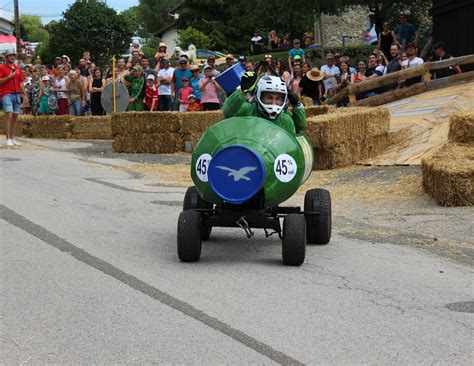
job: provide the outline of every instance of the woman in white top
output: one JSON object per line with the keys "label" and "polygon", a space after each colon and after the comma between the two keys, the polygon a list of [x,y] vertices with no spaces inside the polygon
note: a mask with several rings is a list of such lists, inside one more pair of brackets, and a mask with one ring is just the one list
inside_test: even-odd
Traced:
{"label": "woman in white top", "polygon": [[68,80],[66,76],[67,75],[66,68],[60,65],[58,75],[54,84],[53,91],[57,92],[58,105],[58,109],[56,111],[56,115],[64,115],[68,114],[68,105],[67,82]]}

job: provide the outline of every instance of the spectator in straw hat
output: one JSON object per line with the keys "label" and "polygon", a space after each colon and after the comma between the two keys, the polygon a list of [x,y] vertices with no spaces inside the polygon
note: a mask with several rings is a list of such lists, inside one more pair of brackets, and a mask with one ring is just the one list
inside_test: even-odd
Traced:
{"label": "spectator in straw hat", "polygon": [[167,47],[166,43],[162,42],[160,42],[159,45],[158,50],[155,55],[156,64],[156,68],[154,69],[159,70],[160,68],[160,60],[163,58],[169,59],[171,57],[168,53],[167,51]]}
{"label": "spectator in straw hat", "polygon": [[227,54],[226,57],[226,64],[224,66],[225,71],[233,66],[234,66],[234,58],[232,54]]}
{"label": "spectator in straw hat", "polygon": [[124,77],[125,82],[128,87],[129,95],[129,104],[126,111],[144,111],[144,105],[143,101],[145,94],[146,90],[145,81],[143,74],[144,71],[141,65],[135,65],[132,69],[130,73]]}
{"label": "spectator in straw hat", "polygon": [[325,74],[317,68],[312,68],[310,63],[307,62],[303,64],[303,72],[304,74],[299,84],[299,89],[300,95],[310,97],[315,105],[321,104],[321,100],[324,93],[323,81]]}
{"label": "spectator in straw hat", "polygon": [[20,108],[22,103],[21,96],[27,101],[27,95],[24,86],[24,76],[20,67],[15,65],[16,55],[15,51],[9,50],[4,53],[5,59],[4,64],[0,65],[0,96],[6,119],[6,145],[10,147],[22,145],[15,140],[18,114],[20,113]]}

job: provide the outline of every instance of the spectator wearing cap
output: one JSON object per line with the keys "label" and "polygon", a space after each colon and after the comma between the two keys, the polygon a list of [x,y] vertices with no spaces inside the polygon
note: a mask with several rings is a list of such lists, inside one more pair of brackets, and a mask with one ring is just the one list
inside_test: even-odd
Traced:
{"label": "spectator wearing cap", "polygon": [[[402,69],[406,69],[420,65],[424,63],[424,60],[418,57],[417,56],[417,49],[415,44],[413,43],[408,43],[406,48],[407,60],[402,61]],[[421,82],[421,76],[419,77],[411,78],[405,81],[405,86],[408,86]]]}
{"label": "spectator wearing cap", "polygon": [[264,44],[263,39],[260,34],[259,31],[256,30],[254,33],[253,37],[251,39],[250,49],[252,54],[258,54],[262,53],[262,51]]}
{"label": "spectator wearing cap", "polygon": [[201,111],[201,107],[200,103],[196,100],[196,96],[194,94],[190,94],[188,98],[189,104],[188,102],[187,111],[190,112],[196,112]]}
{"label": "spectator wearing cap", "polygon": [[170,111],[172,108],[172,81],[174,72],[174,68],[171,67],[170,62],[168,58],[162,58],[160,61],[160,69],[158,72],[158,79],[159,85],[158,89],[159,99],[158,98],[159,111]]}
{"label": "spectator wearing cap", "polygon": [[149,74],[146,78],[146,82],[145,105],[145,109],[148,111],[157,111],[158,109],[158,101],[159,97],[158,94],[158,90],[156,84],[155,76],[153,74]]}
{"label": "spectator wearing cap", "polygon": [[139,65],[135,65],[132,69],[130,73],[124,77],[125,84],[128,88],[129,94],[129,104],[126,111],[144,111],[144,105],[143,101],[145,94],[146,87],[145,84],[145,80],[143,76],[143,68]]}
{"label": "spectator wearing cap", "polygon": [[242,55],[241,55],[238,57],[238,61],[245,69],[246,57]]}
{"label": "spectator wearing cap", "polygon": [[189,79],[193,76],[190,69],[190,65],[188,63],[188,57],[185,55],[181,55],[179,58],[179,66],[174,70],[173,77],[173,83],[174,87],[175,95],[173,110],[180,110],[179,90],[183,87],[183,78],[187,78],[189,83]]}
{"label": "spectator wearing cap", "polygon": [[414,40],[415,38],[416,32],[416,28],[411,24],[407,22],[407,19],[405,14],[400,14],[399,19],[399,23],[396,27],[394,32],[399,43],[404,47]]}
{"label": "spectator wearing cap", "polygon": [[6,145],[10,147],[21,144],[15,140],[18,116],[22,102],[21,98],[22,94],[26,102],[27,96],[24,86],[24,76],[20,67],[15,65],[16,55],[13,50],[5,51],[5,62],[0,67],[0,96],[6,119]]}
{"label": "spectator wearing cap", "polygon": [[300,48],[301,44],[299,39],[294,39],[293,42],[293,47],[289,52],[289,54],[288,61],[290,65],[294,65],[293,64],[295,60],[295,56],[298,55],[301,57],[302,63],[306,62],[305,61],[305,57],[304,50]]}
{"label": "spectator wearing cap", "polygon": [[207,61],[207,65],[212,67],[212,73],[215,78],[217,78],[220,74],[220,73],[217,69],[215,57],[212,55],[208,57]]}
{"label": "spectator wearing cap", "polygon": [[170,56],[167,51],[167,47],[166,43],[162,42],[160,42],[158,47],[158,51],[155,53],[156,67],[156,68],[154,69],[159,70],[160,65],[160,61],[162,58],[166,58],[168,59],[172,56]]}
{"label": "spectator wearing cap", "polygon": [[234,66],[234,58],[232,54],[227,54],[226,57],[226,64],[224,66],[225,71],[233,66]]}
{"label": "spectator wearing cap", "polygon": [[315,105],[321,104],[321,100],[323,95],[323,85],[324,73],[317,68],[312,68],[310,62],[305,62],[302,69],[303,71],[303,76],[299,84],[299,95],[304,96],[310,97]]}
{"label": "spectator wearing cap", "polygon": [[193,65],[191,69],[192,75],[190,79],[190,85],[193,89],[193,93],[197,102],[200,103],[201,99],[201,94],[199,90],[199,82],[203,75],[200,71],[199,67],[197,65]]}
{"label": "spectator wearing cap", "polygon": [[71,62],[69,57],[66,55],[62,55],[61,60],[62,65],[68,65],[69,67],[71,66]]}
{"label": "spectator wearing cap", "polygon": [[[446,47],[444,42],[440,41],[433,46],[434,55],[435,53],[434,61],[440,61],[450,59],[454,57],[446,51]],[[461,68],[457,65],[454,66],[437,70],[435,72],[435,78],[437,79],[450,76],[461,73]]]}
{"label": "spectator wearing cap", "polygon": [[80,81],[77,72],[74,70],[70,70],[68,74],[69,80],[67,84],[67,88],[69,109],[69,114],[71,115],[80,116],[82,113],[82,107],[86,105],[87,92],[84,86]]}
{"label": "spectator wearing cap", "polygon": [[341,74],[340,73],[340,69],[335,65],[335,58],[333,54],[332,53],[328,53],[326,57],[326,65],[321,66],[321,71],[324,75],[324,84],[325,90],[328,90],[336,87],[336,76]]}
{"label": "spectator wearing cap", "polygon": [[184,76],[182,80],[182,84],[183,86],[179,89],[178,93],[179,97],[179,111],[184,113],[187,109],[189,102],[189,95],[193,95],[193,89],[190,85],[190,81],[188,77]]}
{"label": "spectator wearing cap", "polygon": [[215,81],[215,77],[213,75],[213,69],[211,65],[206,65],[204,68],[204,77],[200,81],[199,85],[199,89],[201,93],[201,105],[203,106],[203,110],[207,111],[210,110],[220,110],[220,104],[217,92],[223,92],[223,90],[219,84]]}
{"label": "spectator wearing cap", "polygon": [[53,114],[53,111],[49,108],[48,101],[52,91],[51,89],[51,85],[49,76],[44,76],[41,78],[42,84],[41,89],[38,97],[39,105],[38,113],[41,115],[48,115]]}

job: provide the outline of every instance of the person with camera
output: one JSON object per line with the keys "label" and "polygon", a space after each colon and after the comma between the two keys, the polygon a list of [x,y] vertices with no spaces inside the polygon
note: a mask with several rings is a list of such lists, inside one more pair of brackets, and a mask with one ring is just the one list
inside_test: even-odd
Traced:
{"label": "person with camera", "polygon": [[216,110],[220,110],[220,103],[219,98],[217,92],[223,92],[222,87],[215,81],[215,77],[213,75],[213,67],[210,65],[206,65],[204,68],[204,77],[200,79],[199,84],[199,90],[201,93],[201,104],[204,111]]}
{"label": "person with camera", "polygon": [[21,146],[21,143],[17,142],[15,138],[18,116],[20,112],[20,108],[23,101],[22,96],[25,101],[29,101],[24,86],[24,76],[20,67],[16,65],[15,66],[16,54],[13,50],[9,50],[4,53],[5,59],[4,64],[0,65],[0,96],[6,120],[6,146],[10,147],[17,146]]}

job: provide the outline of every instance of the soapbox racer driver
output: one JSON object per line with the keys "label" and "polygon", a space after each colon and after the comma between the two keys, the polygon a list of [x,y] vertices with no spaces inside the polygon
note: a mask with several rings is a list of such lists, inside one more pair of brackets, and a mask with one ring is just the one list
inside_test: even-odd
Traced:
{"label": "soapbox racer driver", "polygon": [[[288,92],[287,87],[280,77],[274,76],[263,76],[256,82],[256,75],[252,75],[253,72],[248,72],[243,75],[240,89],[236,90],[225,102],[222,109],[224,118],[236,116],[254,116],[268,119],[289,132],[294,135],[302,132],[307,128],[306,115],[304,107],[296,95]],[[292,113],[287,110],[288,101],[293,107]],[[255,91],[252,97],[248,98],[247,93],[252,92],[255,87]],[[252,79],[254,77],[253,88],[252,87]]]}

